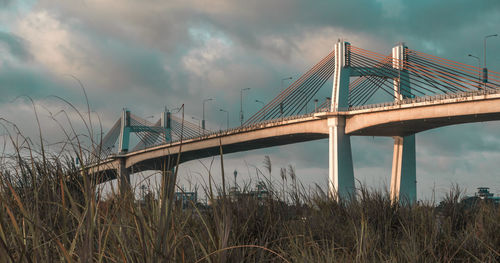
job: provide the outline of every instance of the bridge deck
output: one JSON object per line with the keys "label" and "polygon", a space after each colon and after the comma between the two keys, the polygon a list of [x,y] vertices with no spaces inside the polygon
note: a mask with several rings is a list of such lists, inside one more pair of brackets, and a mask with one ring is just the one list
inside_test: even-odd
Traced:
{"label": "bridge deck", "polygon": [[213,133],[204,136],[157,146],[119,156],[114,156],[93,167],[95,171],[110,171],[118,168],[118,158],[126,158],[126,166],[134,172],[151,169],[160,169],[167,159],[174,161],[179,151],[181,151],[181,162],[212,156],[219,155],[221,145],[224,154],[320,139],[327,138],[329,133],[328,119],[342,117],[346,117],[346,132],[351,135],[368,136],[403,136],[426,130],[454,124],[496,120],[500,120],[500,94],[496,91],[487,93],[479,92],[446,95],[408,100],[377,105],[373,107],[356,107],[344,112],[324,112],[280,119]]}

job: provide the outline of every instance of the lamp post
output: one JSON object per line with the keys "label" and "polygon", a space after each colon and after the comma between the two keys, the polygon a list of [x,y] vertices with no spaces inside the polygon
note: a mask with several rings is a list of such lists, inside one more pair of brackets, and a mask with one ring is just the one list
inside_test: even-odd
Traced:
{"label": "lamp post", "polygon": [[491,37],[495,37],[499,35],[497,34],[492,34],[484,37],[483,45],[484,43],[483,49],[484,57],[483,61],[484,65],[483,72],[483,78],[484,88],[486,91],[487,76],[487,72],[486,55],[486,45],[487,39]]}
{"label": "lamp post", "polygon": [[202,105],[203,103],[203,108],[202,121],[201,125],[202,127],[203,133],[204,135],[205,127],[205,103],[208,101],[212,101],[216,99],[213,98],[206,98],[208,99],[204,99]]}
{"label": "lamp post", "polygon": [[256,104],[257,103],[263,104],[262,105],[264,108],[265,104],[264,102],[259,100],[255,100]]}
{"label": "lamp post", "polygon": [[242,127],[244,118],[243,109],[243,91],[250,90],[250,88],[242,88],[240,91],[240,124]]}
{"label": "lamp post", "polygon": [[235,191],[236,193],[237,187],[237,180],[236,182],[238,172],[236,171],[238,170],[234,170],[233,175],[234,173],[234,185]]}
{"label": "lamp post", "polygon": [[223,109],[220,109],[219,107],[219,111],[227,113],[226,114],[226,125],[227,123],[226,128],[227,129],[229,129],[229,112]]}
{"label": "lamp post", "polygon": [[[265,106],[265,103],[263,101],[256,99],[255,102],[258,103],[262,104],[262,108],[266,107]],[[264,118],[266,115],[266,110],[264,110]]]}
{"label": "lamp post", "polygon": [[488,67],[487,66],[486,61],[486,44],[487,38],[494,37],[498,36],[498,34],[491,34],[493,35],[488,35],[484,37],[484,48],[483,50],[484,54],[484,58],[483,62],[484,64],[484,68]]}
{"label": "lamp post", "polygon": [[[291,75],[290,77],[282,78],[281,81],[281,86],[280,84],[281,89],[280,93],[283,92],[283,81],[288,80],[292,80],[293,78]],[[280,115],[283,115],[283,101],[281,101],[280,104]]]}
{"label": "lamp post", "polygon": [[192,116],[193,121],[194,120],[197,120],[199,124],[198,126],[199,130],[199,136],[201,136],[201,129],[200,131],[201,124],[201,120],[197,118]]}
{"label": "lamp post", "polygon": [[288,80],[292,80],[293,78],[291,75],[290,77],[282,78],[281,81],[281,91],[283,91],[283,81]]}
{"label": "lamp post", "polygon": [[478,85],[480,85],[481,81],[481,63],[480,58],[471,54],[468,54],[468,56],[473,58],[477,59],[478,63],[478,81],[479,81]]}

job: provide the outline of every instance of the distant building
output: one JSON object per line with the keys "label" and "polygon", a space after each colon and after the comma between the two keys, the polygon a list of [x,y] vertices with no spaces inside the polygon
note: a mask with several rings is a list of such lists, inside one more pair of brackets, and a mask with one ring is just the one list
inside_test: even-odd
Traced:
{"label": "distant building", "polygon": [[183,209],[195,206],[197,203],[197,192],[186,192],[182,191],[184,192],[175,192],[175,203],[181,205]]}
{"label": "distant building", "polygon": [[258,200],[261,200],[269,197],[269,192],[267,189],[267,187],[264,182],[260,181],[256,184],[256,185],[254,189],[248,192],[242,192],[236,187],[231,187],[229,190],[229,198],[234,201],[236,201],[240,198],[254,198]]}
{"label": "distant building", "polygon": [[500,197],[495,197],[494,194],[489,192],[489,187],[478,187],[477,190],[478,188],[477,194],[476,192],[474,196],[467,197],[462,200],[464,203],[472,205],[482,200],[486,202],[490,202],[496,205],[500,205]]}

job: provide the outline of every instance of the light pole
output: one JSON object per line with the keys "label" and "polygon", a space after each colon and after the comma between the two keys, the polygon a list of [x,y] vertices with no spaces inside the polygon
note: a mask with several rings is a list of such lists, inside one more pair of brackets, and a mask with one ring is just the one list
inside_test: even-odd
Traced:
{"label": "light pole", "polygon": [[483,49],[484,57],[483,61],[484,65],[483,72],[483,79],[484,87],[486,90],[487,76],[487,72],[486,55],[486,44],[487,38],[491,37],[495,37],[499,35],[497,34],[492,34],[484,37],[484,44]]}
{"label": "light pole", "polygon": [[484,54],[484,58],[483,62],[484,64],[484,68],[488,67],[487,66],[486,61],[486,44],[487,38],[491,37],[495,37],[499,35],[497,34],[491,34],[493,35],[488,35],[484,37],[484,48],[483,50]]}
{"label": "light pole", "polygon": [[204,135],[205,127],[205,103],[208,101],[212,101],[216,99],[213,98],[206,98],[208,99],[204,99],[202,105],[203,103],[203,108],[202,121],[201,125],[202,127],[203,133]]}
{"label": "light pole", "polygon": [[477,59],[478,63],[478,78],[479,82],[478,85],[480,85],[481,81],[481,65],[480,58],[471,54],[468,54],[468,56],[473,58]]}
{"label": "light pole", "polygon": [[199,136],[201,136],[201,129],[200,131],[201,124],[201,120],[197,118],[192,116],[193,121],[194,120],[197,120],[199,124],[198,126],[199,130]]}
{"label": "light pole", "polygon": [[236,182],[238,172],[236,171],[238,170],[234,170],[233,175],[234,173],[234,185],[235,191],[236,193],[237,187],[237,180]]}
{"label": "light pole", "polygon": [[226,124],[226,129],[229,129],[229,112],[223,109],[220,109],[219,107],[219,111],[227,113],[226,114],[226,120],[227,126]]}
{"label": "light pole", "polygon": [[[283,92],[283,81],[287,80],[291,80],[294,78],[291,76],[289,77],[283,78],[281,79],[281,83],[280,87],[281,89],[280,93]],[[280,104],[280,115],[283,115],[283,101],[281,101]]]}
{"label": "light pole", "polygon": [[[264,102],[259,100],[255,100],[256,103],[258,103],[262,104],[262,108],[265,108],[265,103]],[[267,109],[264,109],[264,119],[266,117]]]}
{"label": "light pole", "polygon": [[283,91],[283,81],[288,80],[292,80],[293,78],[291,75],[290,77],[282,78],[281,81],[281,91]]}
{"label": "light pole", "polygon": [[250,90],[250,88],[242,88],[240,91],[240,124],[242,127],[244,118],[243,109],[243,91]]}

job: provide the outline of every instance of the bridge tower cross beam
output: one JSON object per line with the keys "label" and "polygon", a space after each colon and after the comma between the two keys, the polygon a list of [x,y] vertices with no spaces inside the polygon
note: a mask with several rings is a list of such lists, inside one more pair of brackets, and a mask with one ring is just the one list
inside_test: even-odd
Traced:
{"label": "bridge tower cross beam", "polygon": [[171,113],[165,106],[165,109],[161,117],[161,125],[164,129],[165,133],[165,142],[167,142],[167,143],[172,141],[172,130],[171,132],[172,126],[171,117]]}
{"label": "bridge tower cross beam", "polygon": [[[415,134],[405,136],[394,136],[394,142],[393,161],[392,166],[390,192],[390,197],[393,202],[404,201],[412,203],[416,201],[416,155]],[[402,43],[392,48],[392,54],[393,68],[398,71],[398,78],[393,78],[394,88],[394,92],[396,103],[411,96],[411,89],[408,72],[406,67],[407,59],[407,47]]]}
{"label": "bridge tower cross beam", "polygon": [[125,108],[124,108],[122,112],[121,121],[121,127],[119,141],[119,153],[122,154],[128,152],[129,148],[130,134],[131,130],[130,119],[130,111]]}
{"label": "bridge tower cross beam", "polygon": [[[340,115],[333,116],[328,119],[329,133],[329,196],[336,199],[343,198],[349,198],[354,196],[355,190],[353,166],[350,136],[345,133],[345,117]],[[335,44],[335,69],[333,77],[333,83],[331,111],[333,112],[348,111],[348,106],[349,84],[351,75],[350,56],[350,43],[340,40]]]}

